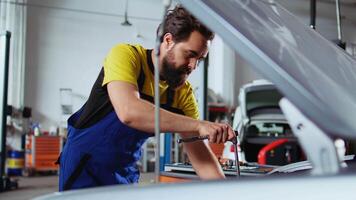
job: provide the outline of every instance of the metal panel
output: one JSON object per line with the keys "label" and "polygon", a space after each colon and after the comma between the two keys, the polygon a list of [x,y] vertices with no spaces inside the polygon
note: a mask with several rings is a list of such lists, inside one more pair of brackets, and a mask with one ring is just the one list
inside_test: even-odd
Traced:
{"label": "metal panel", "polygon": [[224,41],[245,59],[262,75],[276,85],[279,90],[309,118],[328,134],[356,138],[356,124],[354,120],[356,116],[356,92],[354,88],[356,84],[356,61],[342,50],[302,23],[294,16],[278,4],[272,0],[227,0],[223,1],[209,0],[179,0],[186,8],[222,37]]}
{"label": "metal panel", "polygon": [[167,199],[171,200],[194,199],[214,200],[219,199],[251,199],[296,200],[304,199],[321,200],[352,199],[356,187],[355,182],[356,175],[352,174],[348,174],[343,176],[317,177],[305,177],[300,175],[293,178],[267,178],[258,180],[254,179],[246,180],[242,179],[238,180],[205,182],[195,183],[173,184],[158,184],[142,187],[122,186],[117,186],[99,187],[91,189],[84,189],[67,192],[50,194],[42,197],[35,198],[35,200],[63,200],[67,199],[76,200],[94,200],[98,199],[102,200],[123,199],[143,199],[148,200]]}

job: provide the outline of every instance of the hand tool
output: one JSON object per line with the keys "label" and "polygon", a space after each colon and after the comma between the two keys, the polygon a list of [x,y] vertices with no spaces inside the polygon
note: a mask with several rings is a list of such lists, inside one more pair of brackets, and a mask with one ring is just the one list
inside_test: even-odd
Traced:
{"label": "hand tool", "polygon": [[198,136],[187,138],[182,138],[177,140],[178,143],[189,142],[193,142],[202,140],[209,139],[209,136],[207,135],[205,136]]}

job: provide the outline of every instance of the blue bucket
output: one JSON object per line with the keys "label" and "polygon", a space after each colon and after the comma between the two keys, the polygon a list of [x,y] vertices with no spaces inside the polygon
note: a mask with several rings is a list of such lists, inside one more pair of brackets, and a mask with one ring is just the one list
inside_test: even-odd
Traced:
{"label": "blue bucket", "polygon": [[7,174],[10,176],[20,176],[22,175],[22,171],[24,167],[24,153],[25,152],[21,151],[10,150],[9,152],[8,150],[7,161]]}

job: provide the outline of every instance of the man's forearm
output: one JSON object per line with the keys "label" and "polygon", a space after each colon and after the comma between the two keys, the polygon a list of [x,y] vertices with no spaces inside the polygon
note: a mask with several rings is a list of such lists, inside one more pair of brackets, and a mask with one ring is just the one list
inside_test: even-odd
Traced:
{"label": "man's forearm", "polygon": [[204,180],[216,179],[220,179],[225,178],[225,177],[222,170],[220,165],[216,157],[211,150],[209,146],[202,141],[198,141],[196,142],[188,143],[184,144],[184,147],[187,154],[191,163],[192,163],[193,167],[200,178]]}
{"label": "man's forearm", "polygon": [[[150,133],[154,132],[155,125],[155,116],[154,118],[155,109],[154,105],[144,100],[140,99],[139,93],[135,85],[120,81],[111,81],[107,86],[110,99],[111,102],[119,119],[125,124],[133,128]],[[183,115],[179,115],[162,109],[160,109],[160,130],[163,132],[176,132],[181,133],[183,137],[195,135],[200,135],[209,136],[209,141],[215,143],[222,143],[234,136],[232,129],[228,125],[197,120]]]}
{"label": "man's forearm", "polygon": [[[149,132],[154,132],[154,120],[155,122],[154,113],[154,105],[144,100],[138,99],[128,105],[128,107],[135,108],[128,112],[127,116],[124,121],[128,126],[144,131]],[[198,132],[198,125],[199,121],[188,117],[170,112],[160,108],[160,130],[163,132],[178,132],[183,134],[186,133],[190,133],[190,134]]]}

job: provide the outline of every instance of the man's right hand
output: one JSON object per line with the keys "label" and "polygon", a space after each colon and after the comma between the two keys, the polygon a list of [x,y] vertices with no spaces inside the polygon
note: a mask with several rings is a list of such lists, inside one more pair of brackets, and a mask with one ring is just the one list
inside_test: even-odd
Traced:
{"label": "man's right hand", "polygon": [[231,127],[231,126],[225,123],[216,123],[205,121],[201,121],[199,122],[198,131],[200,136],[208,136],[209,138],[209,142],[214,143],[225,143],[226,141],[230,141],[235,138],[235,136],[234,132]]}

